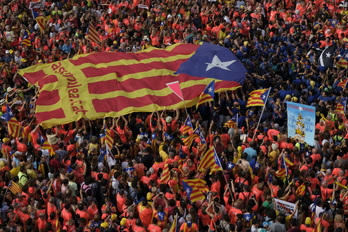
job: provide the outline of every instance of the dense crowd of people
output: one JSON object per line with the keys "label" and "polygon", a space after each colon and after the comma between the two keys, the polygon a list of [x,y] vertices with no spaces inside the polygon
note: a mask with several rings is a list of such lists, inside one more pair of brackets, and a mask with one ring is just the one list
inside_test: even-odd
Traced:
{"label": "dense crowd of people", "polygon": [[[3,119],[0,130],[1,145],[0,172],[0,231],[38,231],[42,232],[71,231],[125,231],[146,232],[168,231],[175,227],[180,231],[257,231],[286,232],[313,231],[318,223],[322,231],[347,232],[348,207],[347,184],[348,150],[347,117],[335,107],[347,94],[347,89],[337,85],[348,76],[346,67],[336,67],[337,61],[346,57],[348,32],[347,28],[348,2],[321,0],[299,1],[281,0],[193,1],[182,0],[154,1],[145,0],[95,1],[47,0],[42,8],[35,10],[45,18],[45,29],[41,30],[29,8],[29,1],[7,0],[0,2],[0,20],[1,42],[0,56],[1,110],[4,115],[8,104],[15,117],[22,125],[21,135],[13,138],[8,132],[7,123]],[[192,131],[183,134],[183,125],[187,115],[185,109],[148,113],[140,112],[113,119],[109,118],[94,120],[82,119],[76,122],[45,129],[38,124],[35,115],[36,87],[30,85],[16,72],[20,69],[43,63],[50,63],[82,54],[101,51],[118,52],[134,52],[153,47],[164,48],[176,43],[199,43],[206,42],[229,48],[245,66],[248,72],[243,86],[237,90],[216,93],[215,101],[187,109],[195,129],[200,124],[206,145],[198,137],[189,148],[182,142]],[[314,106],[316,110],[316,121],[314,146],[307,145],[287,136],[287,122],[286,105],[288,101]],[[189,179],[204,179],[210,191],[202,191],[206,199],[191,202],[181,181]],[[222,171],[198,170],[198,166],[205,151],[213,145],[222,165]],[[260,107],[246,107],[249,94],[253,89],[273,87],[263,113]],[[317,61],[317,51],[333,44],[337,47],[332,64],[328,67],[321,67]],[[276,209],[275,198],[296,204],[296,209],[290,212]],[[283,156],[292,163],[286,176],[277,175]],[[94,24],[101,42],[95,43],[88,40],[89,23]],[[111,152],[107,152],[105,142],[105,129],[110,130],[114,140]],[[223,124],[238,114],[237,128],[226,128]],[[162,176],[165,166],[169,166],[170,178],[164,182]],[[26,32],[31,40],[31,46],[21,43]],[[44,140],[48,142],[53,152],[43,146]]]}

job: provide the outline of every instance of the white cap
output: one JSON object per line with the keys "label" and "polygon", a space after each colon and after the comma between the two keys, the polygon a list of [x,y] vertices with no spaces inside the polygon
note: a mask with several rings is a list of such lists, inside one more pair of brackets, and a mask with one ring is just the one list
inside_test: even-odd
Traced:
{"label": "white cap", "polygon": [[171,116],[167,116],[165,121],[168,123],[171,122],[172,118]]}

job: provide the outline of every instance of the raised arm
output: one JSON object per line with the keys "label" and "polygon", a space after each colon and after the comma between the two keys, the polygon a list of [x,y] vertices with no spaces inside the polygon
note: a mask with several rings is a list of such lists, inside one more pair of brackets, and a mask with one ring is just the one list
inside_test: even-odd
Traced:
{"label": "raised arm", "polygon": [[176,110],[176,115],[174,120],[177,121],[178,121],[180,114],[180,110],[179,112],[178,108],[174,109]]}

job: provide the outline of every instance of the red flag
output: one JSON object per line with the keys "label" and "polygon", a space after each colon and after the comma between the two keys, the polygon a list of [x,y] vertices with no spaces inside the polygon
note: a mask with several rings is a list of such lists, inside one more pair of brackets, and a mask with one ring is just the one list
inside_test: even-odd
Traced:
{"label": "red flag", "polygon": [[181,90],[179,81],[175,81],[175,82],[168,83],[166,84],[178,97],[182,100],[184,100],[184,98]]}

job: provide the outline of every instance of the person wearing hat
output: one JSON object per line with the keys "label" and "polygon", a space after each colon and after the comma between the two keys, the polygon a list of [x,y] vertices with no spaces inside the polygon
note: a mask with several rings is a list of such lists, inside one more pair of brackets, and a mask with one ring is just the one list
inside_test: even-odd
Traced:
{"label": "person wearing hat", "polygon": [[102,224],[101,222],[101,226],[103,229],[107,229],[109,226],[109,224],[107,222],[103,222]]}
{"label": "person wearing hat", "polygon": [[163,110],[163,111],[160,117],[163,125],[163,129],[165,129],[162,131],[167,131],[167,128],[170,127],[171,127],[172,131],[175,131],[177,129],[177,125],[176,123],[178,120],[180,116],[180,113],[177,107],[176,109],[176,115],[174,119],[170,116],[167,116],[164,120],[164,116],[163,116],[166,110]]}
{"label": "person wearing hat", "polygon": [[305,224],[303,224],[300,226],[300,230],[302,231],[311,232],[315,229],[314,228],[309,226],[311,226],[311,218],[309,217],[308,216],[305,220]]}
{"label": "person wearing hat", "polygon": [[5,56],[3,57],[3,61],[8,64],[10,63],[12,59],[12,56],[9,51],[10,50],[6,50],[5,52]]}
{"label": "person wearing hat", "polygon": [[9,147],[10,139],[8,138],[3,138],[2,141],[3,142],[2,145],[1,151],[5,157],[9,154],[10,154],[11,150],[12,150],[10,146]]}
{"label": "person wearing hat", "polygon": [[126,218],[122,218],[120,222],[120,224],[117,228],[117,231],[127,232],[131,232],[130,231],[126,226],[127,219]]}

